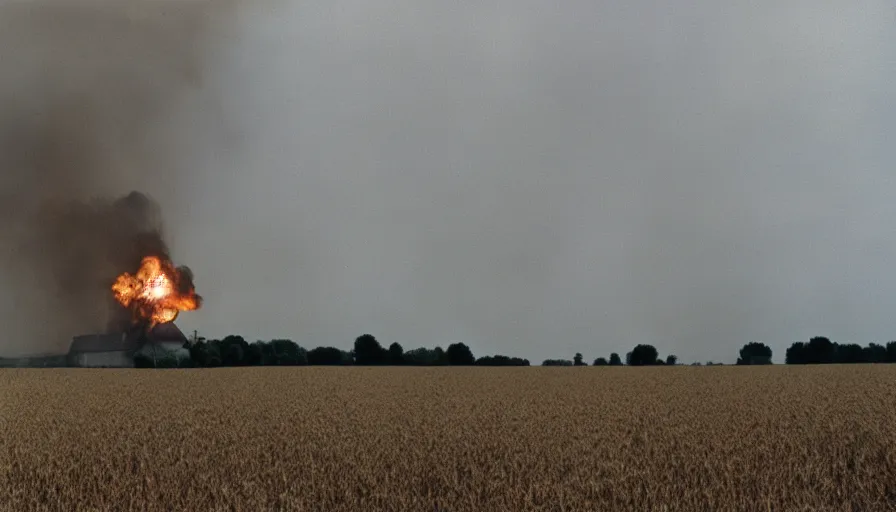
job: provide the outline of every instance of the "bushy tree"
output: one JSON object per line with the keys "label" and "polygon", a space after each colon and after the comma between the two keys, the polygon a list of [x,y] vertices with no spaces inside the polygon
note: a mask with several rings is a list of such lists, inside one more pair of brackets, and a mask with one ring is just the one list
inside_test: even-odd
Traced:
{"label": "bushy tree", "polygon": [[261,366],[265,364],[264,355],[264,347],[265,343],[259,340],[250,344],[245,355],[245,364],[248,366]]}
{"label": "bushy tree", "polygon": [[308,361],[309,365],[343,365],[343,351],[337,348],[331,347],[317,347],[308,352]]}
{"label": "bushy tree", "polygon": [[398,342],[394,342],[389,346],[388,353],[388,360],[389,364],[396,365],[402,365],[405,363],[404,358],[404,351],[402,346]]}
{"label": "bushy tree", "polygon": [[866,362],[865,359],[866,354],[865,353],[860,345],[853,343],[851,344],[837,344],[835,347],[835,362],[843,364],[854,364]]}
{"label": "bushy tree", "polygon": [[436,346],[434,350],[435,358],[434,365],[449,365],[449,360],[446,351],[439,346]]}
{"label": "bushy tree", "polygon": [[293,341],[288,339],[274,339],[265,346],[265,356],[266,364],[275,365],[289,366],[308,365],[308,352]]}
{"label": "bushy tree", "polygon": [[221,366],[243,366],[246,362],[244,359],[246,354],[249,350],[249,345],[242,336],[234,335],[230,335],[218,342],[219,351],[221,358]]}
{"label": "bushy tree", "polygon": [[887,347],[875,343],[871,343],[866,347],[862,348],[862,354],[861,358],[862,362],[871,363],[883,363],[888,362]]}
{"label": "bushy tree", "polygon": [[622,361],[618,353],[612,353],[609,360],[609,365],[612,366],[620,366],[622,365]]}
{"label": "bushy tree", "polygon": [[596,366],[607,366],[608,362],[606,358],[602,357],[598,357],[594,362],[593,365]]}
{"label": "bushy tree", "polygon": [[819,337],[810,338],[808,345],[809,363],[812,364],[826,364],[834,362],[836,350],[834,343],[826,337]]}
{"label": "bushy tree", "polygon": [[785,351],[785,364],[808,364],[808,350],[805,342],[795,342]]}
{"label": "bushy tree", "polygon": [[475,364],[479,366],[530,366],[529,360],[514,357],[510,357],[502,355],[496,355],[494,356],[487,356],[481,357],[476,360]]}
{"label": "bushy tree", "polygon": [[193,361],[195,366],[200,367],[205,367],[209,366],[208,346],[206,342],[202,341],[195,342],[189,346],[190,357]]}
{"label": "bushy tree", "polygon": [[736,364],[739,365],[766,364],[771,364],[772,349],[763,343],[757,342],[751,342],[744,345],[739,352],[739,357]]}
{"label": "bushy tree", "polygon": [[628,360],[628,364],[632,366],[636,366],[655,365],[659,358],[657,349],[651,345],[645,344],[639,344],[629,353]]}
{"label": "bushy tree", "polygon": [[574,366],[588,366],[586,365],[588,364],[583,361],[583,355],[580,353],[576,353],[574,357],[573,362]]}
{"label": "bushy tree", "polygon": [[377,365],[384,364],[387,359],[387,354],[375,337],[369,334],[363,334],[356,339],[354,345],[354,362],[358,365]]}
{"label": "bushy tree", "polygon": [[676,365],[678,360],[677,356],[675,355],[670,355],[672,354],[668,355],[665,361],[666,366],[667,365]]}
{"label": "bushy tree", "polygon": [[450,344],[445,354],[449,365],[463,366],[464,365],[473,365],[475,362],[475,358],[470,348],[462,342]]}
{"label": "bushy tree", "polygon": [[427,366],[435,365],[438,357],[434,349],[429,349],[423,347],[411,350],[404,353],[404,358],[406,365]]}
{"label": "bushy tree", "polygon": [[574,362],[569,360],[555,359],[548,359],[542,362],[542,366],[573,366]]}

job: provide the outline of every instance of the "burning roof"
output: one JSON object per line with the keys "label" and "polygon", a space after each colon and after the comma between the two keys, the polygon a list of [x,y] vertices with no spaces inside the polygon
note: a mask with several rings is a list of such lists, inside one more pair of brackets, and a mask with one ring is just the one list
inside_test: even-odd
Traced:
{"label": "burning roof", "polygon": [[201,307],[202,299],[195,291],[192,274],[187,267],[176,267],[169,259],[156,256],[147,256],[143,260],[136,274],[122,273],[111,287],[117,301],[132,312],[134,323],[150,330],[161,324],[166,324],[174,321],[181,311],[191,311]]}

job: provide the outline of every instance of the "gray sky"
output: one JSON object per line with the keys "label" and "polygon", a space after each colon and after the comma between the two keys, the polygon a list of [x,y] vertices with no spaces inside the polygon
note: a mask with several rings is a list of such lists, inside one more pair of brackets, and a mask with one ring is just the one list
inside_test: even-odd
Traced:
{"label": "gray sky", "polygon": [[896,273],[890,269],[896,252],[893,99],[896,29],[892,2],[766,0],[762,2],[537,2],[524,0],[459,3],[426,0],[281,2],[243,14],[224,47],[212,45],[202,88],[183,100],[169,124],[180,139],[190,171],[173,180],[138,179],[134,186],[157,196],[165,209],[169,240],[176,262],[192,266],[205,308],[182,316],[180,326],[212,338],[236,332],[251,340],[288,336],[304,346],[333,345],[347,349],[358,334],[373,333],[385,346],[396,340],[407,349],[464,340],[477,355],[500,353],[540,360],[583,353],[588,361],[648,342],[687,361],[734,361],[743,342],[769,342],[779,363],[789,343],[816,335],[863,343],[896,339]]}

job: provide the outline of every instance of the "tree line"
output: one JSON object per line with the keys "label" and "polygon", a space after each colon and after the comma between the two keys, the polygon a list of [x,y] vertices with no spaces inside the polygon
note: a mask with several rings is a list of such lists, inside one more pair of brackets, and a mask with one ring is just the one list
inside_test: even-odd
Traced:
{"label": "tree line", "polygon": [[334,366],[347,365],[373,366],[380,365],[435,366],[530,366],[530,361],[524,359],[502,355],[485,356],[476,358],[465,343],[452,343],[445,349],[439,346],[431,349],[423,347],[407,351],[398,343],[393,343],[386,349],[371,334],[364,334],[355,340],[353,350],[347,351],[328,346],[307,350],[291,340],[281,339],[249,343],[242,336],[232,335],[219,340],[208,340],[197,337],[183,346],[189,353],[189,358],[180,358],[174,353],[154,358],[139,353],[134,357],[135,366],[140,368],[165,367],[291,366],[316,365]]}
{"label": "tree line", "polygon": [[[343,365],[376,366],[388,365],[421,366],[530,366],[529,360],[505,355],[474,356],[470,348],[464,343],[452,343],[445,349],[439,346],[432,348],[422,347],[407,351],[397,342],[384,348],[373,335],[365,334],[356,338],[352,350],[343,350],[335,347],[327,346],[307,350],[291,340],[283,339],[250,343],[240,336],[232,335],[219,340],[207,340],[198,336],[184,345],[190,357],[179,357],[175,354],[150,358],[139,353],[134,360],[136,367],[193,367]],[[896,340],[883,345],[872,343],[864,347],[854,343],[838,344],[825,337],[813,337],[807,342],[795,342],[786,351],[785,364],[896,363]],[[592,361],[591,366],[643,366],[678,365],[678,358],[673,353],[662,358],[656,348],[649,344],[638,344],[622,358],[618,353],[611,353],[609,358],[599,357]],[[772,349],[763,343],[751,342],[741,346],[736,365],[757,365],[772,364]],[[589,366],[581,353],[576,353],[573,359],[546,359],[541,366]]]}

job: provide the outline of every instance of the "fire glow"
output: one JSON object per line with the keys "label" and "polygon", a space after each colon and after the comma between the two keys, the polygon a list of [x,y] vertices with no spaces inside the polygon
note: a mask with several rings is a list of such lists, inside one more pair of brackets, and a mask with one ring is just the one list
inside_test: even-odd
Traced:
{"label": "fire glow", "polygon": [[159,324],[174,321],[181,311],[190,311],[198,309],[201,305],[201,297],[196,294],[192,282],[192,277],[187,270],[175,267],[170,261],[154,256],[144,258],[136,274],[125,273],[119,276],[112,287],[113,294],[118,302],[132,311],[135,323],[144,324],[149,328]]}

